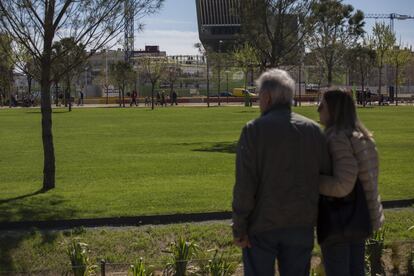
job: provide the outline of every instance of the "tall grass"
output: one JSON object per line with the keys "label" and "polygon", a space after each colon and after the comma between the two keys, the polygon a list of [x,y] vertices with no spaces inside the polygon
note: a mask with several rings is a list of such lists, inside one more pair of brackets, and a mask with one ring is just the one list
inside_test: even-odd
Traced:
{"label": "tall grass", "polygon": [[198,245],[192,241],[186,241],[184,237],[180,236],[176,241],[172,242],[166,252],[170,253],[170,259],[166,266],[165,271],[167,275],[179,276],[183,276],[187,275],[187,269],[189,263],[199,250]]}
{"label": "tall grass", "polygon": [[144,263],[142,258],[140,258],[138,262],[137,262],[133,265],[131,265],[129,270],[128,272],[128,276],[152,276],[153,274],[147,270]]}
{"label": "tall grass", "polygon": [[95,275],[96,270],[97,266],[91,264],[89,259],[88,254],[87,244],[80,242],[76,240],[72,240],[67,249],[67,254],[70,259],[71,263],[72,269],[74,276],[90,276]]}

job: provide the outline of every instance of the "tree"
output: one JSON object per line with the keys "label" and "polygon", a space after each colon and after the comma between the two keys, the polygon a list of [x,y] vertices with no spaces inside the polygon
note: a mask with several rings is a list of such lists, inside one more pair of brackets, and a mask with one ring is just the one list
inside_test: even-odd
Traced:
{"label": "tree", "polygon": [[[376,56],[376,52],[372,49],[372,45],[370,45],[365,39],[363,42],[358,44],[356,47],[349,49],[346,56],[347,58],[347,64],[349,68],[355,72],[360,78],[361,92],[365,91],[365,83],[367,79],[370,72],[375,64]],[[365,100],[364,105],[365,107]]]}
{"label": "tree", "polygon": [[174,87],[175,82],[179,79],[182,73],[182,69],[175,63],[168,63],[166,66],[166,72],[164,75],[167,82],[169,83],[170,87],[170,98],[172,98]]}
{"label": "tree", "polygon": [[363,28],[364,24],[364,16],[362,11],[358,10],[354,13],[354,8],[350,5],[342,4],[340,0],[320,0],[312,4],[313,17],[310,21],[314,28],[313,32],[309,35],[308,40],[310,49],[323,61],[325,66],[328,85],[332,84],[334,68],[343,63],[344,57],[347,49],[353,47],[364,32]]}
{"label": "tree", "polygon": [[196,48],[206,61],[206,75],[207,101],[207,107],[210,107],[210,68],[210,64],[209,57],[207,51],[201,43],[195,43],[194,46]]}
{"label": "tree", "polygon": [[139,68],[140,72],[140,76],[141,76],[147,81],[151,82],[151,109],[154,110],[154,93],[155,87],[158,82],[164,75],[167,68],[167,59],[164,57],[141,57],[138,61]]}
{"label": "tree", "polygon": [[244,75],[245,79],[244,83],[245,89],[247,89],[248,75],[249,70],[254,66],[258,64],[259,60],[258,59],[258,54],[255,48],[251,47],[247,42],[243,46],[235,50],[233,54],[234,59],[238,65],[242,68]]}
{"label": "tree", "polygon": [[9,101],[9,106],[11,106],[11,88],[13,81],[13,69],[14,63],[10,56],[11,48],[11,44],[12,42],[10,38],[7,34],[0,34],[0,95],[0,101],[1,99],[0,105],[3,105],[5,100],[6,95],[8,95]]}
{"label": "tree", "polygon": [[[56,59],[52,66],[53,70],[52,79],[54,79],[57,85],[63,79],[65,86],[64,95],[65,106],[69,105],[69,111],[71,111],[72,103],[70,99],[71,97],[71,86],[73,78],[79,73],[80,73],[87,58],[87,54],[84,45],[80,43],[77,45],[73,37],[68,37],[60,40],[54,43],[52,47],[52,56]],[[69,70],[65,67],[70,63],[75,64]],[[69,103],[66,101],[69,100]]]}
{"label": "tree", "polygon": [[390,27],[383,22],[380,23],[376,22],[373,28],[373,34],[371,38],[371,42],[373,46],[376,51],[377,57],[376,61],[378,70],[379,77],[378,82],[378,93],[382,95],[382,73],[385,62],[387,58],[387,55],[395,43],[396,39],[394,34]]}
{"label": "tree", "polygon": [[[43,190],[48,190],[55,187],[55,159],[52,129],[52,113],[50,97],[50,92],[52,77],[52,65],[57,57],[52,57],[52,44],[56,39],[68,36],[73,37],[76,45],[82,43],[85,47],[96,51],[115,41],[124,30],[125,14],[124,8],[126,0],[91,0],[87,1],[67,0],[48,0],[44,1],[26,0],[23,1],[0,1],[0,30],[7,33],[17,45],[23,45],[30,53],[40,66],[41,103],[42,125],[42,138],[44,154],[43,185]],[[130,9],[133,9],[138,18],[157,11],[164,0],[129,0]],[[78,64],[71,62],[66,67],[67,72]]]}
{"label": "tree", "polygon": [[281,65],[290,65],[299,63],[299,56],[303,53],[304,49],[302,43],[307,33],[312,29],[312,25],[308,21],[311,14],[311,4],[314,0],[242,0],[241,7],[242,31],[241,40],[246,42],[252,47],[257,49],[260,62],[263,70],[268,67],[277,67]]}
{"label": "tree", "polygon": [[395,76],[395,104],[398,105],[398,93],[399,85],[401,84],[403,77],[401,73],[401,69],[408,63],[411,57],[411,51],[408,49],[401,47],[401,44],[395,46],[389,51],[388,56],[387,58],[389,63],[394,66]]}
{"label": "tree", "polygon": [[110,75],[113,81],[117,85],[119,92],[119,106],[125,107],[125,90],[128,84],[134,81],[135,81],[136,72],[134,70],[131,64],[127,62],[123,61],[119,61],[111,65],[110,71]]}

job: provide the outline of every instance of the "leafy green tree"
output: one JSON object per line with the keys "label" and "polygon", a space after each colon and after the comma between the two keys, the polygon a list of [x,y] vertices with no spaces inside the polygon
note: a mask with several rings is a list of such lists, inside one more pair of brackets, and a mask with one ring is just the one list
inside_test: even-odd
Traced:
{"label": "leafy green tree", "polygon": [[350,70],[351,70],[355,73],[360,77],[360,83],[362,91],[366,90],[365,89],[365,84],[368,76],[372,70],[375,65],[376,57],[376,52],[372,49],[372,45],[371,45],[365,40],[364,40],[354,48],[348,49],[346,57],[347,62],[346,62]]}
{"label": "leafy green tree", "polygon": [[342,4],[341,0],[320,0],[312,4],[312,8],[313,14],[311,23],[314,27],[313,31],[308,37],[308,46],[324,63],[328,85],[332,84],[334,69],[339,65],[343,64],[346,49],[351,48],[355,45],[364,32],[363,28],[364,24],[364,16],[362,11],[358,10],[354,12],[352,5]]}
{"label": "leafy green tree", "polygon": [[398,93],[399,87],[404,77],[401,73],[401,71],[410,60],[411,58],[411,52],[409,49],[401,47],[401,45],[395,45],[389,52],[387,57],[389,64],[390,64],[394,66],[395,78],[395,104],[398,105]]}
{"label": "leafy green tree", "polygon": [[119,61],[111,65],[110,71],[110,75],[113,81],[117,86],[119,91],[119,106],[125,107],[125,89],[127,88],[128,84],[134,81],[135,81],[136,73],[130,63],[123,61]]}
{"label": "leafy green tree", "polygon": [[303,43],[306,34],[312,29],[312,25],[308,21],[312,11],[311,6],[312,0],[242,0],[240,9],[242,24],[242,31],[241,40],[246,42],[257,50],[262,70],[269,67],[277,67],[283,65],[290,65],[299,63],[304,50]]}
{"label": "leafy green tree", "polygon": [[140,74],[143,78],[145,80],[151,83],[151,109],[154,110],[154,94],[155,88],[158,82],[164,75],[167,69],[168,62],[166,58],[162,57],[141,57],[138,61],[139,68]]}
{"label": "leafy green tree", "polygon": [[[52,65],[58,57],[53,57],[53,42],[60,37],[66,37],[69,32],[74,39],[76,45],[82,43],[85,47],[96,51],[104,48],[107,44],[112,43],[123,33],[125,24],[125,0],[92,0],[88,1],[68,0],[50,0],[44,1],[26,0],[24,1],[0,1],[0,31],[8,34],[17,45],[23,45],[40,66],[41,104],[42,122],[42,138],[44,154],[43,185],[43,190],[48,190],[55,187],[55,158],[52,128],[52,113],[50,95],[52,76]],[[129,0],[129,9],[134,11],[135,18],[141,18],[145,15],[155,13],[161,6],[164,0]],[[78,64],[71,62],[66,65],[66,71],[69,71]]]}
{"label": "leafy green tree", "polygon": [[243,46],[235,50],[233,54],[233,57],[236,62],[242,69],[245,77],[244,84],[245,89],[247,89],[248,77],[248,72],[254,67],[256,67],[259,61],[258,56],[258,54],[255,48],[250,46],[247,42]]}
{"label": "leafy green tree", "polygon": [[[65,96],[64,98],[65,102],[65,106],[69,105],[69,111],[71,111],[72,103],[70,99],[71,95],[71,86],[73,78],[82,71],[83,67],[86,62],[88,56],[85,49],[84,45],[80,43],[78,45],[73,37],[68,37],[54,43],[52,47],[52,55],[55,60],[52,66],[53,70],[52,78],[57,83],[63,80],[65,89],[64,92]],[[68,71],[67,67],[66,69],[67,64],[73,64]]]}
{"label": "leafy green tree", "polygon": [[391,29],[389,25],[387,25],[383,22],[377,23],[376,22],[374,26],[372,32],[371,43],[375,49],[377,58],[376,60],[378,71],[379,76],[378,81],[378,93],[381,94],[382,92],[382,73],[384,65],[387,60],[387,56],[390,51],[395,44],[396,40],[395,35]]}

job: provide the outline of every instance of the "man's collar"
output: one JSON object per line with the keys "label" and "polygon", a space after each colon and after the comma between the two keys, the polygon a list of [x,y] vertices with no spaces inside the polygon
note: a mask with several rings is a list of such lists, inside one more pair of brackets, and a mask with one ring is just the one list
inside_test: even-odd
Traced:
{"label": "man's collar", "polygon": [[263,112],[262,116],[269,114],[270,112],[277,111],[286,111],[291,112],[291,105],[287,104],[278,104],[280,103],[272,105],[269,109],[268,109],[264,112]]}

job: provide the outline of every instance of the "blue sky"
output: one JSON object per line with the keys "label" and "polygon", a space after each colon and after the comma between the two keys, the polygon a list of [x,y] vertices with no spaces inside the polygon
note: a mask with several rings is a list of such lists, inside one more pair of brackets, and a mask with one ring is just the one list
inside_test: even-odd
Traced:
{"label": "blue sky", "polygon": [[[160,49],[167,51],[167,55],[182,54],[197,54],[197,50],[193,48],[194,43],[199,42],[198,33],[195,0],[165,0],[164,6],[160,12],[155,15],[144,18],[142,22],[145,24],[144,31],[135,34],[135,48],[144,48],[145,45],[160,45]],[[414,0],[344,0],[343,3],[348,3],[361,10],[365,13],[394,13],[414,15]],[[394,23],[397,39],[402,41],[404,45],[414,45],[414,20],[407,20],[403,21],[395,20]],[[374,19],[366,19],[366,31],[370,32],[375,21]],[[389,19],[384,22],[388,23]]]}

